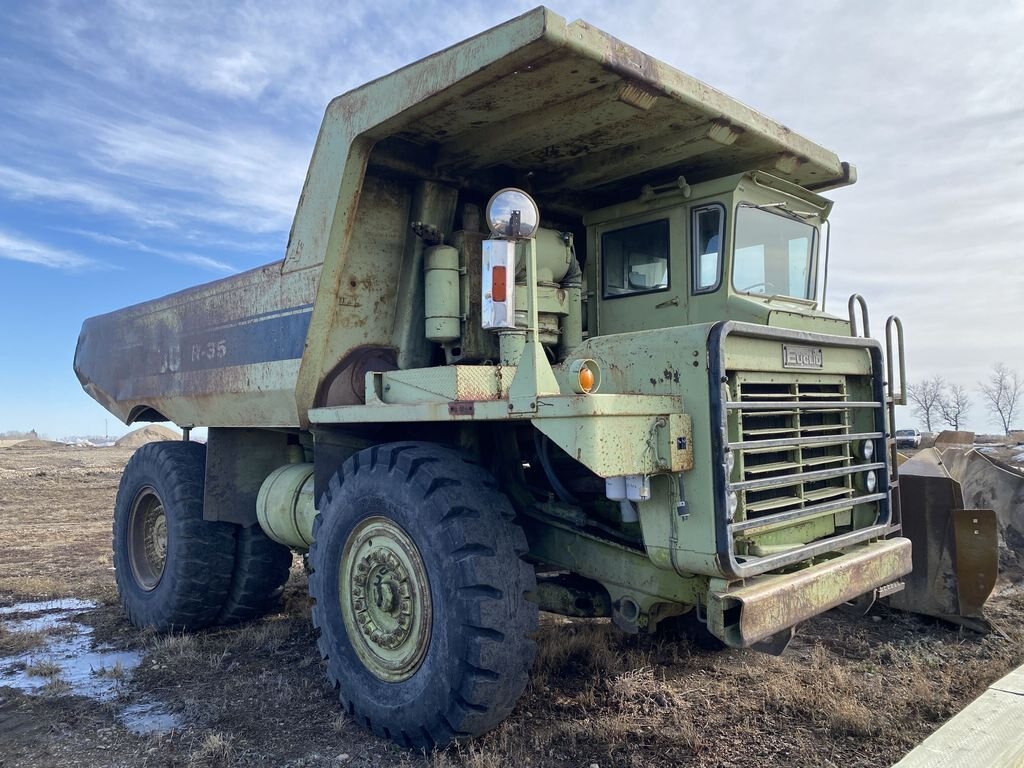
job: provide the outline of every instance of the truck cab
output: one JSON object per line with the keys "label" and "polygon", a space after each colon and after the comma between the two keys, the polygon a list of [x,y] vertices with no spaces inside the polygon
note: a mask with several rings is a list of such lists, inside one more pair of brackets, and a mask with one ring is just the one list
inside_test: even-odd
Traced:
{"label": "truck cab", "polygon": [[589,287],[587,325],[599,334],[730,319],[766,325],[834,333],[849,333],[849,321],[820,312],[827,263],[823,235],[833,203],[825,198],[764,172],[753,172],[690,186],[683,177],[657,189],[646,185],[637,200],[592,212],[583,218],[588,228],[588,252],[596,254],[586,272]]}

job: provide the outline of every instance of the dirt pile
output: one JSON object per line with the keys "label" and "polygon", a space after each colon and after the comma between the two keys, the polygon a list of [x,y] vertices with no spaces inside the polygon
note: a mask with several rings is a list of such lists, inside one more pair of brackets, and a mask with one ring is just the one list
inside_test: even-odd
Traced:
{"label": "dirt pile", "polygon": [[37,448],[44,449],[61,448],[66,447],[66,444],[60,442],[40,439],[28,439],[13,444],[7,447],[28,448]]}
{"label": "dirt pile", "polygon": [[180,434],[166,427],[156,424],[152,424],[128,433],[116,441],[115,446],[122,448],[137,448],[148,443],[169,440],[181,440]]}

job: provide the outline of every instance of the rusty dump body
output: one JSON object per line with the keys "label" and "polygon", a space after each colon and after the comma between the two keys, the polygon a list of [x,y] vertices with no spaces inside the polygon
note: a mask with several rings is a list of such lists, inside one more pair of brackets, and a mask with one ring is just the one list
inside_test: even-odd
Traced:
{"label": "rusty dump body", "polygon": [[425,179],[477,190],[482,201],[501,185],[527,182],[545,214],[576,223],[590,210],[635,197],[643,184],[674,179],[684,172],[689,184],[760,168],[807,189],[826,189],[851,181],[851,168],[830,152],[729,97],[582,22],[569,23],[542,8],[334,99],[326,111],[283,261],[90,320],[83,325],[74,367],[86,391],[124,422],[168,420],[180,425],[289,427],[307,424],[307,409],[324,403],[323,381],[355,350],[368,350],[405,369],[430,363],[426,342],[409,336],[402,305],[423,302],[418,270],[411,269],[421,247],[407,222],[424,202],[415,185]]}
{"label": "rusty dump body", "polygon": [[[341,468],[412,442],[460,448],[487,471],[514,512],[542,586],[528,592],[546,609],[608,615],[627,632],[652,632],[666,620],[689,616],[727,645],[780,650],[799,621],[899,581],[911,568],[911,543],[900,534],[891,455],[893,348],[858,333],[854,321],[824,313],[826,225],[833,204],[820,193],[855,182],[855,169],[833,153],[720,92],[587,24],[539,8],[334,99],[326,110],[282,261],[84,322],[74,370],[88,393],[125,422],[170,420],[183,427],[208,427],[203,518],[252,527],[295,549],[316,549],[313,527]],[[502,201],[516,200],[504,221],[495,212]],[[396,532],[399,550],[414,549]]]}

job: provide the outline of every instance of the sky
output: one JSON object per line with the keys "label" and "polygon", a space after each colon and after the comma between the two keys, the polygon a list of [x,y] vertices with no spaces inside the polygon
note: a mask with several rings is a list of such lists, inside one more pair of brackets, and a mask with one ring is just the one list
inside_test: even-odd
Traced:
{"label": "sky", "polygon": [[[53,437],[123,432],[126,428],[83,393],[71,369],[82,319],[283,258],[288,232],[324,107],[334,96],[530,9],[531,3],[445,0],[354,2],[159,2],[42,0],[6,5],[0,38],[0,431],[34,428]],[[842,315],[850,292],[866,296],[876,337],[888,313],[898,313],[905,323],[910,381],[941,375],[972,390],[996,360],[1024,372],[1024,71],[1020,65],[1024,2],[828,2],[618,2],[595,0],[552,5],[562,17],[585,20],[752,106],[839,154],[859,168],[858,184],[835,192],[828,309]],[[995,430],[976,392],[967,425],[979,431]]]}

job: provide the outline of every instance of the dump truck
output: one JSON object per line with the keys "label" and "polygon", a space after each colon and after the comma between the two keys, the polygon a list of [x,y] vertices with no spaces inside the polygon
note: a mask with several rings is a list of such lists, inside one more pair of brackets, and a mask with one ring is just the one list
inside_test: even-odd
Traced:
{"label": "dump truck", "polygon": [[[485,732],[508,716],[529,679],[539,610],[574,617],[607,617],[625,632],[689,636],[694,642],[780,653],[799,623],[835,607],[896,592],[911,567],[911,541],[900,534],[893,412],[902,399],[902,325],[890,318],[887,346],[870,337],[864,300],[852,296],[847,318],[824,312],[831,203],[822,193],[857,181],[854,165],[765,116],[586,23],[539,8],[332,100],[320,128],[283,261],[84,321],[74,365],[85,391],[125,423],[174,422],[186,439],[142,446],[127,463],[114,510],[114,565],[121,601],[131,622],[165,631],[252,620],[272,608],[286,581],[293,553],[307,553],[312,616],[328,675],[354,720],[403,745],[428,748]],[[205,446],[188,438],[196,426],[208,429]]]}

